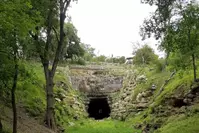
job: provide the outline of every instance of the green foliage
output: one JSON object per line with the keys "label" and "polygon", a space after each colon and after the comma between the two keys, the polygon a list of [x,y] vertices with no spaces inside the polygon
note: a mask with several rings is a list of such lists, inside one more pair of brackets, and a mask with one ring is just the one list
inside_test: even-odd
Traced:
{"label": "green foliage", "polygon": [[122,57],[115,57],[107,58],[106,62],[111,63],[115,63],[124,64],[126,60],[124,56],[120,56]]}
{"label": "green foliage", "polygon": [[67,60],[68,65],[69,64],[73,64],[82,65],[86,65],[86,61],[82,58],[80,57],[75,58],[77,59]]}
{"label": "green foliage", "polygon": [[35,117],[42,116],[45,110],[46,101],[45,100],[45,90],[43,86],[44,82],[43,75],[39,74],[43,71],[35,64],[29,64],[25,63],[23,68],[22,66],[21,69],[18,85],[17,92],[16,91],[17,101],[21,103],[22,103],[26,110],[30,115]]}
{"label": "green foliage", "polygon": [[64,126],[68,125],[68,124],[71,120],[71,116],[75,116],[74,113],[70,107],[64,103],[60,103],[56,102],[55,105],[55,114],[56,122],[60,127],[64,127]]}
{"label": "green foliage", "polygon": [[13,74],[13,61],[8,58],[8,57],[3,55],[3,54],[0,53],[0,59],[1,57],[0,64],[0,97],[4,99],[5,98],[9,95],[6,95],[9,93],[11,85],[11,82],[10,82],[12,78]]}
{"label": "green foliage", "polygon": [[0,31],[0,47],[3,48],[1,51],[2,52],[12,60],[14,51],[16,51],[18,52],[17,55],[23,54],[18,51],[20,51],[23,49],[24,45],[23,43],[19,43],[22,41],[28,38],[28,33],[29,31],[34,29],[35,25],[35,21],[38,21],[39,19],[38,15],[35,14],[37,13],[31,10],[32,8],[31,2],[28,0],[17,0],[13,1],[1,1],[0,4],[1,13],[0,16],[0,26],[1,24]]}
{"label": "green foliage", "polygon": [[82,58],[78,58],[77,63],[77,64],[82,65],[86,65],[85,59],[84,61]]}
{"label": "green foliage", "polygon": [[181,54],[180,52],[173,52],[171,53],[170,54],[170,55],[168,59],[168,69],[171,71],[178,70],[183,69],[181,70],[186,70],[190,69],[191,64],[191,60],[190,57],[185,54]]}
{"label": "green foliage", "polygon": [[[171,115],[162,115],[157,111],[159,106],[161,108],[160,112],[161,111],[169,112],[168,107],[168,100],[172,97],[179,96],[184,97],[191,89],[192,84],[193,86],[192,75],[190,75],[191,71],[190,69],[177,72],[175,75],[168,83],[164,88],[162,92],[156,99],[154,98],[159,91],[161,86],[164,84],[165,80],[166,80],[170,77],[169,73],[165,71],[160,73],[153,70],[154,71],[149,71],[149,69],[144,68],[143,67],[141,72],[140,70],[140,74],[144,73],[147,77],[147,81],[146,83],[138,84],[134,90],[135,97],[132,98],[135,99],[135,98],[139,92],[142,92],[146,90],[154,83],[157,87],[157,88],[150,100],[152,104],[144,111],[135,115],[133,112],[126,121],[129,122],[134,125],[144,125],[148,124],[151,125],[151,132],[160,133],[171,133],[175,132],[180,133],[197,133],[198,131],[198,114],[199,108],[198,104],[194,103],[193,105],[185,107],[185,112],[184,114],[180,113],[175,113],[170,116]],[[156,131],[153,130],[153,125],[158,125],[156,124],[161,124],[161,128]],[[177,109],[175,108],[177,112],[183,109],[184,108],[179,108]],[[173,109],[169,111],[173,111]],[[155,114],[154,112],[155,109]]]}
{"label": "green foliage", "polygon": [[170,83],[166,86],[165,87],[163,91],[156,99],[154,106],[161,105],[159,104],[164,104],[166,98],[168,98],[177,93],[178,94],[184,95],[184,94],[188,93],[188,92],[190,89],[190,87],[193,83],[192,79],[192,75],[189,74],[192,72],[188,71],[181,71],[183,72],[179,72],[172,78],[174,79],[170,79],[172,80],[168,82]]}
{"label": "green foliage", "polygon": [[38,19],[36,18],[31,18],[34,17],[30,15],[34,15],[34,12],[30,12],[30,11],[32,7],[30,1],[24,0],[16,0],[14,1],[1,1],[0,3],[0,7],[1,11],[2,11],[0,15],[0,19],[1,29],[6,29],[2,31],[4,31],[9,32],[14,30],[14,28],[17,32],[19,36],[23,36],[27,34],[31,27],[32,29],[34,25],[34,20]]}
{"label": "green foliage", "polygon": [[166,64],[165,59],[161,58],[159,59],[155,62],[156,71],[158,72],[162,72],[166,67]]}
{"label": "green foliage", "polygon": [[[145,21],[145,24],[143,29],[144,31],[144,35],[154,33],[157,39],[161,37],[162,37],[162,33],[164,33],[163,40],[160,44],[159,47],[164,50],[165,50],[167,54],[170,59],[170,63],[171,69],[179,70],[180,69],[186,69],[191,66],[189,65],[191,64],[193,65],[194,77],[194,81],[196,81],[196,66],[195,62],[197,55],[198,57],[199,45],[199,41],[198,43],[199,36],[198,31],[199,33],[199,18],[198,14],[199,12],[199,8],[198,3],[193,1],[189,2],[186,3],[182,1],[178,2],[174,0],[163,3],[160,1],[155,1],[151,0],[152,4],[159,5],[165,5],[165,7],[163,6],[159,6],[154,14],[151,18],[152,20]],[[150,3],[148,0],[145,0],[145,2]],[[175,4],[179,6],[171,6]]]}
{"label": "green foliage", "polygon": [[96,50],[92,47],[90,46],[92,45],[87,44],[83,44],[82,42],[82,46],[85,51],[84,57],[83,57],[85,61],[91,61],[92,59],[95,55],[94,51]]}
{"label": "green foliage", "polygon": [[0,132],[3,133],[12,133],[11,128],[10,130],[7,126],[6,128],[6,125],[3,125],[3,131]]}
{"label": "green foliage", "polygon": [[150,67],[143,67],[145,68],[140,68],[140,70],[138,70],[139,75],[145,75],[147,79],[147,81],[142,83],[138,84],[137,85],[134,89],[134,93],[132,98],[135,100],[137,95],[138,95],[138,93],[145,91],[151,88],[153,84],[154,85],[156,86],[156,91],[155,93],[159,90],[164,83],[166,79],[167,81],[168,77],[169,79],[170,73],[166,71],[160,71],[162,72],[155,70],[157,69],[151,70],[150,71]]}
{"label": "green foliage", "polygon": [[[44,85],[45,83],[42,67],[39,63],[33,62],[23,62],[19,63],[22,64],[19,68],[20,72],[19,79],[16,92],[17,103],[20,103],[31,117],[36,117],[42,119],[43,119],[45,113],[46,103],[46,97]],[[68,126],[69,122],[78,120],[83,119],[84,119],[86,115],[83,111],[84,110],[79,110],[72,108],[75,106],[70,106],[69,101],[71,100],[65,100],[61,102],[56,101],[55,106],[55,118],[57,123],[60,127],[64,127]],[[70,84],[66,75],[69,72],[65,72],[67,68],[58,68],[57,73],[55,77],[55,98],[60,98],[64,95],[65,95],[67,99],[74,99],[74,96],[79,97],[80,94],[76,91],[74,90]],[[77,101],[81,103],[82,99],[78,97]],[[57,85],[60,83],[64,83],[64,86]]]}
{"label": "green foliage", "polygon": [[[171,18],[177,14],[175,13],[179,10],[176,10],[176,7],[181,7],[182,2],[184,5],[185,3],[186,2],[179,0],[181,1],[175,0],[162,1],[156,0],[142,0],[142,4],[143,3],[156,6],[158,8],[154,11],[156,12],[151,13],[150,17],[144,20],[143,26],[141,27],[140,32],[143,39],[149,38],[153,35],[155,39],[160,39],[165,32],[167,31],[167,27],[169,26],[171,22]],[[175,17],[174,19],[176,19]]]}
{"label": "green foliage", "polygon": [[191,3],[181,9],[182,11],[177,14],[181,17],[180,19],[173,22],[168,28],[167,33],[164,38],[161,46],[167,51],[172,52],[179,52],[183,54],[184,55],[191,56],[189,55],[198,53],[198,37],[199,39],[198,33],[199,29],[199,25],[198,21],[199,19],[198,15],[199,9],[198,5]]}
{"label": "green foliage", "polygon": [[[11,90],[12,80],[14,76],[14,66],[18,66],[17,63],[23,56],[22,57],[22,52],[21,52],[25,44],[19,43],[23,40],[27,37],[28,37],[28,32],[33,29],[35,25],[35,20],[36,22],[39,18],[35,16],[35,12],[31,10],[32,8],[31,2],[28,0],[24,0],[6,1],[2,0],[4,1],[0,1],[0,7],[1,11],[0,16],[0,56],[1,59],[0,64],[0,74],[1,78],[0,79],[0,87],[7,91],[5,95],[4,91],[0,90],[2,94],[1,94],[1,98],[3,94],[3,98],[6,99],[7,98],[4,98],[9,92]],[[12,88],[13,92],[14,92],[15,88]]]}
{"label": "green foliage", "polygon": [[105,62],[105,61],[107,57],[103,55],[99,55],[101,56],[97,56],[92,59],[93,62]]}
{"label": "green foliage", "polygon": [[[61,68],[59,67],[55,76],[55,81],[56,85],[54,91],[56,101],[55,102],[55,118],[56,122],[59,127],[63,128],[67,127],[70,123],[78,120],[80,121],[85,118],[86,114],[86,113],[83,108],[82,97],[80,97],[80,93],[72,88],[72,86],[69,81],[67,76],[65,76],[69,73],[66,67]],[[81,103],[79,104],[77,106],[77,103]],[[79,105],[81,104],[82,106]],[[58,99],[60,100],[57,100]]]}
{"label": "green foliage", "polygon": [[68,58],[73,59],[75,57],[82,57],[84,55],[85,51],[81,45],[80,39],[77,34],[77,30],[73,24],[71,23],[67,23],[64,25],[64,29],[67,34],[65,40],[64,44],[65,42],[65,44],[63,52],[63,55],[67,60]]}
{"label": "green foliage", "polygon": [[136,65],[148,65],[156,62],[158,58],[157,54],[156,56],[153,50],[150,46],[146,45],[144,45],[144,46],[136,50],[134,53],[135,56],[133,58],[133,63]]}

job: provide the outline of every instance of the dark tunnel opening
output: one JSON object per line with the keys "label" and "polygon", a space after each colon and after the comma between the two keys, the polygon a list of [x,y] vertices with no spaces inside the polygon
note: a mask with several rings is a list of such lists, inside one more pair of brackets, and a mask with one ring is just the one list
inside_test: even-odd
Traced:
{"label": "dark tunnel opening", "polygon": [[108,118],[110,115],[110,108],[108,103],[107,98],[97,98],[95,99],[90,99],[90,104],[89,102],[88,109],[89,117],[91,117],[97,120],[104,119],[104,118]]}

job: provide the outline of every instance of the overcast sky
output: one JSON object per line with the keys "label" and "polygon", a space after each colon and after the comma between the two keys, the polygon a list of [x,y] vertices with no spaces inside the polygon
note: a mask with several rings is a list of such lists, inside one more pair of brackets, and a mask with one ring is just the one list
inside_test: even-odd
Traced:
{"label": "overcast sky", "polygon": [[[151,12],[155,10],[155,8],[148,5],[141,4],[139,0],[82,0],[78,0],[78,3],[76,4],[73,3],[72,8],[68,9],[72,18],[72,22],[73,22],[78,31],[78,35],[83,43],[89,44],[96,49],[96,54],[103,54],[110,57],[113,53],[113,56],[127,56],[125,57],[131,56],[132,50],[132,42],[142,41],[139,35],[139,26],[142,25],[143,21]],[[155,42],[152,39],[145,41],[157,51],[155,46]]]}

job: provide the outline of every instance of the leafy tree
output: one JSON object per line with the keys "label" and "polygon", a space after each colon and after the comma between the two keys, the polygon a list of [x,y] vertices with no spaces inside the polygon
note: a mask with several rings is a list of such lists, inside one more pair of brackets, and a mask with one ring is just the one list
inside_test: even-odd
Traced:
{"label": "leafy tree", "polygon": [[146,19],[141,29],[141,34],[144,40],[146,36],[151,37],[152,34],[154,34],[156,39],[158,39],[162,37],[163,39],[162,43],[160,44],[160,48],[166,51],[168,57],[171,52],[177,52],[182,54],[186,54],[187,56],[191,56],[192,60],[193,69],[194,81],[196,81],[196,66],[195,62],[196,58],[196,54],[198,53],[198,6],[196,1],[195,0],[189,1],[171,0],[167,1],[150,0],[146,0],[142,1],[151,5],[156,5],[157,9],[154,14],[151,15],[150,19]]}
{"label": "leafy tree", "polygon": [[94,52],[95,50],[96,49],[90,46],[92,45],[87,44],[83,44],[82,42],[82,46],[85,52],[83,58],[85,59],[83,60],[90,61],[91,61],[94,56],[96,56]]}
{"label": "leafy tree", "polygon": [[111,58],[107,58],[106,61],[107,62],[111,63],[115,63],[124,64],[126,60],[124,56],[118,57],[114,57],[112,56]]}
{"label": "leafy tree", "polygon": [[[155,6],[158,8],[154,11],[156,12],[151,13],[150,17],[145,19],[140,29],[140,34],[144,40],[153,36],[156,40],[160,40],[169,34],[170,30],[170,26],[176,21],[176,15],[177,17],[180,11],[181,11],[182,7],[187,5],[189,1],[187,0],[146,0],[141,0],[142,3],[152,5],[150,6]],[[160,49],[165,51],[166,53],[166,63],[164,64],[167,64],[167,59],[169,56],[170,50],[168,45],[171,43],[172,39],[172,38],[169,37],[169,39],[163,43],[159,44],[159,47]],[[166,50],[165,47],[168,47]]]}
{"label": "leafy tree", "polygon": [[[20,57],[20,51],[23,46],[22,44],[21,46],[20,40],[23,40],[26,35],[27,35],[28,31],[34,27],[34,23],[35,19],[31,16],[35,13],[30,11],[32,7],[30,1],[20,0],[17,0],[13,1],[1,1],[0,4],[1,13],[0,14],[0,44],[2,48],[3,48],[1,52],[5,55],[5,60],[10,60],[9,65],[12,64],[11,68],[12,76],[12,86],[8,86],[11,90],[11,94],[13,113],[13,133],[17,133],[17,111],[16,106],[15,93],[17,85],[18,75],[18,64]],[[4,62],[4,66],[8,63]],[[9,75],[3,75],[7,77]],[[5,67],[8,68],[8,66]]]}
{"label": "leafy tree", "polygon": [[184,70],[189,69],[191,60],[190,57],[185,54],[180,53],[182,52],[176,51],[175,52],[171,52],[169,57],[168,60],[168,66],[169,70],[175,71],[176,70],[182,69]]}
{"label": "leafy tree", "polygon": [[81,45],[80,39],[77,34],[77,31],[73,24],[68,22],[68,23],[65,24],[65,32],[68,33],[66,36],[64,43],[66,45],[64,51],[63,49],[63,54],[66,59],[69,59],[67,58],[73,59],[75,57],[83,57],[85,51],[84,50]]}
{"label": "leafy tree", "polygon": [[156,72],[160,72],[164,71],[166,67],[165,63],[165,59],[163,58],[162,58],[158,59],[158,60],[154,62],[156,67]]}
{"label": "leafy tree", "polygon": [[158,58],[157,54],[156,56],[152,48],[147,45],[144,45],[143,47],[134,52],[133,63],[137,65],[145,65],[145,64],[147,65],[155,62]]}
{"label": "leafy tree", "polygon": [[124,64],[126,60],[124,56],[120,56],[122,57],[117,58],[117,62],[120,64]]}
{"label": "leafy tree", "polygon": [[[57,1],[51,0],[47,2],[47,8],[44,10],[40,9],[42,8],[35,9],[42,12],[43,17],[42,21],[38,22],[39,27],[38,25],[35,29],[36,29],[35,33],[34,31],[30,32],[35,41],[36,47],[41,60],[42,65],[43,65],[46,82],[46,93],[47,101],[46,114],[45,121],[47,126],[52,129],[55,130],[56,128],[54,116],[54,94],[53,90],[54,84],[53,82],[56,70],[60,59],[61,59],[63,52],[65,37],[66,35],[67,37],[68,31],[67,34],[64,30],[64,26],[66,17],[66,12],[69,6],[70,6],[71,0],[63,0]],[[54,38],[52,37],[55,37],[56,41],[56,43],[52,44]],[[43,31],[46,35],[46,37],[43,37],[42,35]],[[53,53],[52,51],[53,47],[55,49]],[[51,59],[52,61],[52,66],[50,63]],[[57,19],[58,17],[59,15],[59,19]],[[35,5],[37,4],[36,2]]]}
{"label": "leafy tree", "polygon": [[181,8],[183,3],[185,4],[186,2],[186,0],[185,1],[179,0],[141,0],[142,3],[152,5],[157,7],[157,8],[154,13],[151,14],[149,18],[144,20],[143,26],[141,28],[141,35],[143,38],[144,39],[148,37],[150,38],[153,34],[156,39],[160,39],[167,31],[167,27],[171,24],[171,21],[174,16],[176,16],[176,14],[179,10],[177,9]]}
{"label": "leafy tree", "polygon": [[[51,2],[49,5],[49,11],[47,17],[47,22],[46,29],[47,39],[45,45],[44,52],[42,55],[40,52],[41,61],[43,65],[44,69],[45,76],[46,82],[47,103],[46,112],[46,117],[45,121],[48,127],[55,130],[56,129],[54,115],[54,95],[53,88],[54,84],[53,81],[55,73],[59,60],[63,46],[64,38],[64,23],[66,16],[66,11],[70,3],[70,1],[60,0],[59,6],[60,12],[60,17],[59,35],[60,33],[59,38],[57,36],[57,46],[55,55],[53,61],[52,67],[51,68],[49,63],[50,61],[49,56],[50,52],[49,48],[51,44],[52,40],[53,21],[54,16],[56,16],[53,14],[55,7],[56,9],[56,3],[53,1],[49,1]],[[54,33],[57,34],[57,32]]]}
{"label": "leafy tree", "polygon": [[193,73],[194,77],[194,81],[198,80],[197,79],[196,72],[196,62],[195,64],[196,58],[197,53],[198,55],[199,47],[199,40],[198,42],[199,36],[199,6],[193,3],[189,4],[185,7],[183,9],[180,13],[181,18],[177,21],[176,21],[175,25],[172,25],[172,26],[169,33],[164,39],[163,43],[171,38],[168,37],[172,37],[172,41],[170,41],[171,43],[164,49],[170,49],[171,52],[177,52],[185,56],[189,57],[188,60],[191,58],[192,59]]}
{"label": "leafy tree", "polygon": [[84,54],[84,50],[80,45],[75,43],[76,44],[70,44],[67,49],[67,55],[65,57],[66,59],[70,58],[71,59],[78,57],[82,57]]}
{"label": "leafy tree", "polygon": [[103,55],[99,55],[101,56],[97,56],[93,58],[93,61],[96,62],[105,62],[105,61],[107,57]]}
{"label": "leafy tree", "polygon": [[[17,115],[15,99],[15,91],[16,89],[19,70],[18,69],[19,61],[21,57],[26,58],[39,56],[41,60],[44,70],[46,81],[46,92],[47,100],[46,115],[45,119],[46,123],[49,128],[55,129],[54,110],[54,106],[53,87],[54,85],[53,80],[57,66],[63,52],[64,46],[65,41],[70,41],[65,44],[71,44],[70,49],[74,50],[76,55],[82,55],[83,51],[79,46],[80,40],[78,37],[74,38],[74,35],[70,35],[71,32],[66,32],[64,28],[64,22],[66,18],[66,12],[72,0],[62,0],[58,1],[50,0],[42,0],[38,1],[32,0],[26,0],[4,1],[6,0],[0,2],[0,48],[4,48],[0,50],[0,56],[4,58],[3,62],[0,66],[4,66],[0,70],[1,72],[5,67],[8,71],[8,64],[11,65],[10,69],[12,69],[11,74],[12,79],[13,83],[11,87],[12,100],[13,112],[13,133],[17,133]],[[1,76],[5,77],[9,75],[4,72]],[[3,86],[6,80],[1,80]],[[66,35],[71,38],[65,39]],[[33,42],[29,35],[35,40]],[[52,65],[50,63],[51,60],[53,60]],[[56,39],[56,43],[52,41]],[[78,47],[79,51],[75,51]],[[31,54],[28,52],[33,51]],[[7,63],[6,61],[11,61]],[[72,43],[75,42],[75,45]]]}

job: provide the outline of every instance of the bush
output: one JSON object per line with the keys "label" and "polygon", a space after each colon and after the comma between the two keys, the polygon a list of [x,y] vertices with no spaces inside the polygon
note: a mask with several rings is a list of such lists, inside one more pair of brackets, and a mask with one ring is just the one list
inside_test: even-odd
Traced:
{"label": "bush", "polygon": [[35,117],[40,116],[44,113],[45,109],[44,111],[45,105],[42,100],[41,98],[37,97],[36,97],[34,98],[30,101],[29,102],[25,107],[27,112],[32,116]]}
{"label": "bush", "polygon": [[166,64],[165,63],[165,59],[159,59],[155,62],[156,66],[156,72],[160,72],[163,71],[164,68]]}
{"label": "bush", "polygon": [[77,64],[82,65],[86,65],[85,59],[84,61],[82,58],[80,58],[77,60]]}

